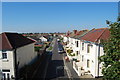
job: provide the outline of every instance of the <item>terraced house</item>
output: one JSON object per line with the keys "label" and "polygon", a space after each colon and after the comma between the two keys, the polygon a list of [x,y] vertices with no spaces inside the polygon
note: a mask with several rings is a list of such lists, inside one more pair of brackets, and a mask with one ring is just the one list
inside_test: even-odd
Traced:
{"label": "terraced house", "polygon": [[1,34],[0,35],[1,40],[0,38],[1,41],[2,39],[2,43],[0,45],[0,70],[2,71],[3,77],[4,80],[7,78],[7,79],[14,78],[16,77],[16,73],[19,69],[28,64],[38,55],[34,53],[34,41],[29,39],[25,37],[20,34],[16,33],[3,33]]}
{"label": "terraced house", "polygon": [[[76,54],[73,56],[67,55],[71,60],[72,58],[73,63],[73,67],[77,74],[80,76],[87,74],[89,74],[93,77],[96,78],[94,77],[98,77],[102,76],[102,64],[99,64],[98,60],[98,56],[99,57],[104,54],[103,45],[100,44],[102,40],[107,40],[109,38],[110,34],[109,29],[107,28],[100,28],[98,29],[93,29],[89,31],[87,30],[83,32],[81,32],[81,31],[77,33],[73,36],[72,37],[68,37],[69,39],[69,44],[65,46],[66,52],[68,53],[66,54],[70,54],[67,52],[67,50],[72,50],[71,53],[72,54]],[[79,35],[76,35],[77,34]]]}

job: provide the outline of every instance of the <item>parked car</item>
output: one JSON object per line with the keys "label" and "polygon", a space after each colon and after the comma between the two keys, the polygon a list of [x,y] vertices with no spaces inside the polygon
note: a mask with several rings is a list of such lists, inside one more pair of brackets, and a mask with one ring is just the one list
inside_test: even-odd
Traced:
{"label": "parked car", "polygon": [[59,53],[63,53],[64,51],[62,48],[58,48],[58,51]]}

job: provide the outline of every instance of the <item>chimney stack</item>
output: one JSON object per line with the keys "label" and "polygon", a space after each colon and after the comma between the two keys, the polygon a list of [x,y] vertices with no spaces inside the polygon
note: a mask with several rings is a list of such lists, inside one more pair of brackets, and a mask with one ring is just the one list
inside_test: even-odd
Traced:
{"label": "chimney stack", "polygon": [[73,30],[73,33],[76,34],[77,32],[77,30]]}

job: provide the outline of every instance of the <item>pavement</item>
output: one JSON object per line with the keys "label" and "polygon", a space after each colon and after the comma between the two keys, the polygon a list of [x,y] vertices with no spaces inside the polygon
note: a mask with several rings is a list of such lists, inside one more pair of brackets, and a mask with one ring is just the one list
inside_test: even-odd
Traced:
{"label": "pavement", "polygon": [[74,78],[78,78],[79,79],[80,78],[77,74],[73,68],[72,63],[70,62],[65,62],[67,68],[69,69],[70,73],[70,78],[72,78],[74,80]]}

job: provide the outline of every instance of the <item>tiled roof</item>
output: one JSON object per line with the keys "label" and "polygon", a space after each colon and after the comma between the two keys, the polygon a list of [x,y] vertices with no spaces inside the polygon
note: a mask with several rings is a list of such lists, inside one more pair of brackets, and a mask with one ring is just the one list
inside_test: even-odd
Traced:
{"label": "tiled roof", "polygon": [[99,40],[104,39],[102,40],[107,40],[109,38],[110,34],[110,32],[108,28],[101,28],[97,29],[94,29],[90,31],[82,37],[80,38],[83,40],[94,42],[98,43]]}
{"label": "tiled roof", "polygon": [[77,33],[75,34],[76,35],[72,37],[76,39],[80,39],[80,37],[81,37],[89,31],[87,30],[82,30],[81,31],[77,31]]}
{"label": "tiled roof", "polygon": [[10,50],[20,47],[24,46],[28,44],[34,43],[34,41],[27,38],[23,36],[21,35],[23,34],[13,33],[2,33],[0,36],[1,39],[0,39],[2,42],[2,44],[0,44],[0,50]]}
{"label": "tiled roof", "polygon": [[[73,30],[73,32],[68,31],[67,33],[67,37],[69,37],[73,38],[78,39],[86,33],[89,31],[87,30],[80,30],[82,31]],[[75,32],[74,33],[74,31],[75,31]]]}
{"label": "tiled roof", "polygon": [[71,36],[71,38],[75,36],[75,35],[72,31],[69,36],[70,38]]}

